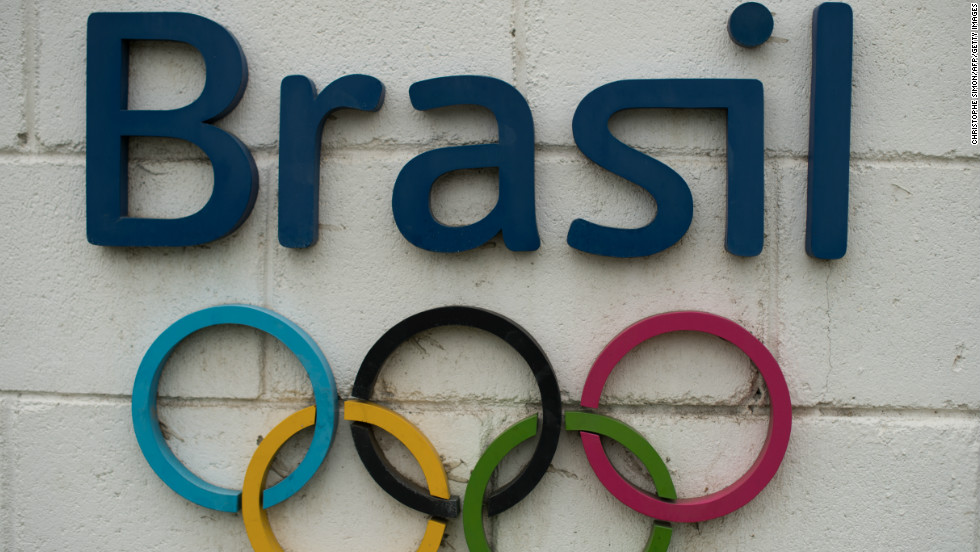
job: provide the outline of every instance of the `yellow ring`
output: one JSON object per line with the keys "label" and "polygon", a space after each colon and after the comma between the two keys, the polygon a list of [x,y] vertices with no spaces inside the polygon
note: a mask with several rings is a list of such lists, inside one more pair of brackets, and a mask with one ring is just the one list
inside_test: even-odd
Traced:
{"label": "yellow ring", "polygon": [[[316,413],[315,405],[292,414],[274,428],[260,443],[247,468],[242,491],[242,515],[248,537],[254,550],[258,552],[284,552],[270,526],[266,510],[261,507],[261,496],[273,457],[290,438],[301,430],[314,424]],[[345,420],[365,422],[377,426],[389,433],[405,445],[421,467],[431,494],[441,498],[449,498],[447,474],[433,445],[418,429],[402,416],[381,406],[357,401],[345,401]],[[441,544],[446,525],[445,521],[429,519],[417,552],[435,552]]]}
{"label": "yellow ring", "polygon": [[400,415],[390,410],[372,403],[350,400],[344,402],[344,420],[362,422],[374,425],[388,432],[406,446],[419,464],[423,472],[431,496],[449,499],[448,478],[437,451],[430,441],[410,422]]}

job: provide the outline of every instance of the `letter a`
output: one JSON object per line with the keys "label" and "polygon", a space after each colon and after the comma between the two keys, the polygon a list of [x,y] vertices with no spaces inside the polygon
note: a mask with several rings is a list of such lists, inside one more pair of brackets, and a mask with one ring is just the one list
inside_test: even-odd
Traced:
{"label": "letter a", "polygon": [[[476,248],[502,232],[505,246],[514,251],[535,251],[540,244],[536,226],[534,200],[534,138],[531,112],[524,98],[514,87],[500,80],[483,76],[452,76],[417,82],[410,87],[410,97],[415,108],[422,110],[461,104],[478,105],[491,110],[496,118],[499,131],[499,143],[442,148],[425,152],[410,160],[403,168],[394,184],[392,206],[396,225],[407,240],[420,248],[437,252],[457,252]],[[499,194],[497,203],[488,215],[476,223],[458,227],[443,225],[433,217],[429,204],[432,185],[439,176],[454,170],[478,168],[499,166]]]}

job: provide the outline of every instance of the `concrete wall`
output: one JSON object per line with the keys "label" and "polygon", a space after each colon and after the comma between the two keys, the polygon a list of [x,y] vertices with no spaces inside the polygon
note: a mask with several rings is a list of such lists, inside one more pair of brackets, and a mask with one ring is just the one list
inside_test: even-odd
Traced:
{"label": "concrete wall", "polygon": [[[177,496],[153,473],[139,452],[129,416],[135,371],[151,342],[178,317],[208,306],[238,302],[273,308],[312,334],[330,362],[345,399],[362,358],[383,331],[413,313],[446,304],[480,305],[514,319],[534,336],[552,361],[567,409],[576,407],[590,363],[616,333],[645,316],[675,310],[705,310],[730,318],[759,337],[780,361],[795,407],[791,442],[779,474],[751,504],[721,519],[675,527],[673,550],[979,550],[980,346],[980,149],[969,140],[969,2],[855,1],[849,241],[845,259],[819,262],[804,253],[812,1],[770,0],[776,26],[770,42],[749,51],[730,42],[725,25],[736,2],[688,0],[662,4],[501,0],[474,2],[233,2],[42,0],[0,4],[0,221],[0,257],[0,547],[4,550],[248,550],[240,515],[208,511]],[[94,247],[85,238],[85,19],[94,11],[188,11],[213,19],[236,35],[249,61],[250,81],[242,103],[218,125],[242,138],[257,160],[262,186],[252,215],[232,236],[201,247],[141,249]],[[648,258],[625,260],[588,256],[564,244],[569,224],[576,218],[625,227],[646,224],[657,208],[645,192],[597,167],[576,150],[571,133],[572,112],[585,93],[611,80],[666,77],[760,79],[765,87],[766,239],[761,256],[740,259],[725,252],[725,121],[723,111],[648,110],[619,114],[610,125],[618,137],[675,168],[691,185],[696,207],[690,231],[675,247]],[[391,187],[402,165],[424,150],[496,140],[495,120],[481,109],[412,110],[407,91],[412,82],[459,73],[489,75],[511,83],[525,95],[534,115],[537,222],[543,245],[533,253],[511,253],[499,239],[467,253],[441,255],[415,248],[400,235],[391,215]],[[756,370],[734,346],[705,335],[677,334],[645,342],[621,363],[604,394],[602,412],[635,425],[666,459],[680,496],[691,497],[725,488],[749,467],[762,445],[769,413]],[[257,440],[290,413],[312,402],[312,390],[297,360],[273,339],[239,327],[205,329],[180,345],[162,377],[160,416],[173,451],[191,469],[216,484],[238,488]],[[486,444],[537,406],[532,379],[518,356],[497,339],[474,330],[445,329],[417,336],[391,359],[376,390],[383,403],[412,419],[436,445],[458,495]],[[398,504],[375,485],[359,462],[343,420],[334,447],[318,475],[298,494],[271,512],[272,524],[286,550],[414,550],[426,518]],[[320,86],[351,72],[371,74],[385,83],[388,98],[379,113],[340,112],[327,123],[323,147],[320,242],[307,250],[288,250],[277,243],[278,84],[287,74],[305,74]],[[641,549],[652,523],[614,500],[592,475],[576,434],[565,434],[548,475],[524,502],[487,523],[496,551]],[[177,141],[138,138],[131,151],[132,211],[141,216],[178,216],[196,211],[209,197],[212,173],[201,151]],[[204,62],[192,48],[169,43],[139,43],[132,50],[130,106],[165,109],[187,104],[204,86]],[[440,179],[432,199],[434,213],[447,224],[478,221],[496,201],[496,172],[471,170]],[[286,473],[302,456],[308,434],[283,452],[276,469]],[[465,550],[461,522],[451,521],[443,550]],[[386,440],[393,461],[409,473],[419,472],[399,444]],[[614,460],[639,483],[643,475],[621,449]],[[517,457],[502,467],[505,476],[520,467]]]}

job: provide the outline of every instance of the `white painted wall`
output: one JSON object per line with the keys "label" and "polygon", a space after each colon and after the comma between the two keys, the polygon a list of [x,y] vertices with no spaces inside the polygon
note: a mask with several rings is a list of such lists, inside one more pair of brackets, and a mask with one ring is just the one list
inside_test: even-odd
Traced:
{"label": "white painted wall", "polygon": [[[848,254],[840,261],[817,261],[804,255],[811,15],[816,2],[770,0],[775,37],[754,51],[733,45],[724,27],[736,2],[689,0],[663,4],[487,0],[480,2],[226,2],[43,0],[0,4],[0,222],[0,248],[0,541],[2,550],[248,550],[240,516],[209,511],[181,499],[158,479],[140,455],[130,422],[130,392],[137,366],[152,340],[180,316],[208,306],[239,301],[273,308],[306,329],[325,351],[345,399],[364,353],[386,329],[415,312],[445,304],[481,305],[512,318],[532,333],[552,360],[567,407],[574,409],[593,358],[621,329],[650,314],[683,309],[712,311],[742,324],[769,346],[785,372],[794,404],[794,430],[782,470],[756,500],[727,518],[676,527],[672,550],[980,550],[980,335],[980,149],[969,142],[969,2],[855,1],[852,148]],[[128,250],[90,245],[85,239],[85,18],[94,11],[188,11],[211,18],[236,35],[249,61],[250,80],[244,100],[220,125],[245,141],[258,163],[262,186],[252,216],[234,235],[203,247]],[[766,243],[760,257],[738,258],[724,252],[725,121],[721,111],[648,111],[619,115],[610,125],[619,137],[674,167],[692,186],[696,210],[689,234],[668,251],[640,260],[591,257],[564,244],[574,218],[624,226],[644,225],[656,212],[646,193],[591,164],[574,146],[570,127],[575,106],[588,91],[613,80],[668,77],[757,77],[766,87]],[[418,250],[401,237],[391,216],[390,190],[401,166],[423,150],[496,139],[491,115],[466,107],[425,114],[412,110],[407,88],[419,79],[481,73],[512,82],[532,106],[536,136],[536,196],[542,247],[533,253],[510,253],[499,239],[471,252],[448,255]],[[767,417],[754,368],[736,348],[704,335],[676,335],[645,343],[619,365],[601,409],[639,428],[666,458],[681,497],[722,489],[747,470],[762,444]],[[212,482],[238,488],[258,437],[313,397],[297,361],[275,341],[249,330],[215,327],[183,343],[164,373],[162,416],[178,458]],[[379,391],[385,403],[416,422],[439,449],[458,495],[485,445],[534,407],[532,381],[516,354],[480,332],[448,329],[419,336],[388,363]],[[320,87],[350,72],[374,75],[387,86],[387,102],[378,114],[343,112],[327,124],[323,156],[320,243],[302,252],[278,246],[276,200],[279,82],[290,73],[310,76]],[[414,550],[425,519],[392,500],[372,482],[354,452],[346,422],[341,422],[335,446],[315,480],[270,515],[286,550]],[[594,478],[574,434],[566,434],[550,472],[526,501],[488,523],[497,551],[641,549],[651,522],[612,499]],[[199,150],[173,141],[135,139],[130,166],[133,211],[142,215],[173,216],[194,212],[209,196],[210,170]],[[131,106],[168,109],[191,101],[203,85],[203,60],[189,47],[155,42],[133,48]],[[477,221],[495,201],[495,180],[490,172],[454,175],[437,185],[432,208],[446,222]],[[461,522],[451,521],[443,550],[465,550]],[[283,454],[282,471],[302,455],[301,442]],[[392,458],[411,472],[407,455],[391,443]],[[637,482],[642,477],[622,454],[619,461]]]}

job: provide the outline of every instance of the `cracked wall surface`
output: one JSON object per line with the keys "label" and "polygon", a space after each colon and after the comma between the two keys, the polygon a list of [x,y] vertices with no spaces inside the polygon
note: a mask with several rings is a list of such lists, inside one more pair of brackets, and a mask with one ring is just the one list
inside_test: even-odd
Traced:
{"label": "cracked wall surface", "polygon": [[[247,303],[274,309],[306,330],[324,351],[345,400],[366,352],[386,330],[412,314],[445,304],[490,308],[518,323],[534,337],[554,367],[565,409],[577,409],[587,373],[602,348],[628,325],[653,314],[681,310],[709,311],[735,321],[762,341],[781,365],[793,405],[793,432],[782,468],[755,500],[728,516],[695,524],[674,524],[673,550],[980,550],[980,150],[969,138],[969,2],[855,1],[848,251],[840,261],[813,260],[804,252],[812,1],[768,1],[776,25],[769,43],[747,50],[729,40],[725,25],[737,2],[679,0],[670,4],[492,0],[472,3],[370,2],[217,3],[17,0],[0,5],[0,218],[4,234],[0,325],[0,550],[249,550],[240,515],[209,511],[176,495],[151,470],[136,444],[129,406],[136,369],[153,340],[179,317],[214,304]],[[240,105],[217,124],[245,142],[259,167],[260,191],[250,218],[232,235],[200,247],[111,249],[86,242],[86,18],[95,11],[186,11],[212,19],[236,36],[248,60],[249,84]],[[721,110],[642,109],[619,113],[609,121],[614,136],[667,164],[688,182],[695,202],[689,233],[673,246],[651,257],[619,260],[580,253],[564,242],[574,218],[621,227],[641,227],[658,214],[649,194],[592,163],[575,147],[570,122],[580,99],[603,83],[640,78],[753,78],[763,82],[765,104],[765,243],[759,257],[739,258],[725,252],[726,118]],[[497,124],[489,112],[469,106],[416,112],[407,92],[414,81],[459,74],[491,75],[518,88],[534,116],[538,251],[512,253],[499,237],[471,251],[447,255],[417,249],[401,236],[391,214],[391,187],[404,164],[425,150],[496,141]],[[650,339],[625,356],[609,379],[599,411],[636,427],[663,457],[681,498],[716,492],[735,482],[753,464],[766,436],[769,400],[765,381],[739,348],[711,336],[686,332]],[[238,489],[256,446],[279,421],[313,402],[311,384],[299,362],[282,344],[254,329],[214,326],[179,344],[161,379],[159,416],[168,445],[191,470],[215,484]],[[417,334],[390,357],[374,390],[375,399],[417,424],[438,450],[453,494],[461,495],[480,454],[504,429],[541,408],[533,376],[516,351],[483,331],[452,327]],[[375,484],[358,460],[347,422],[341,421],[326,463],[300,492],[269,512],[285,550],[415,550],[426,518],[393,500]],[[565,433],[543,482],[522,502],[485,523],[495,551],[642,548],[653,521],[624,507],[602,487],[588,465],[577,434]],[[279,85],[286,75],[305,74],[320,87],[354,72],[376,76],[386,87],[385,105],[376,113],[338,111],[326,122],[322,145],[319,243],[302,251],[278,245]],[[210,162],[198,147],[172,139],[130,139],[130,212],[140,216],[179,217],[206,203],[213,183]],[[140,42],[131,49],[129,104],[144,109],[172,109],[193,100],[204,86],[205,61],[192,47],[168,42]],[[482,218],[497,201],[497,171],[477,170],[448,174],[435,185],[430,208],[446,224],[467,224]],[[609,443],[613,464],[641,488],[652,489],[642,465],[621,446]],[[401,444],[385,433],[379,439],[394,466],[421,483],[422,471]],[[298,464],[312,437],[303,432],[272,463],[276,481]],[[532,452],[523,445],[504,461],[491,484],[513,478]],[[452,520],[441,548],[466,550],[461,521]]]}

